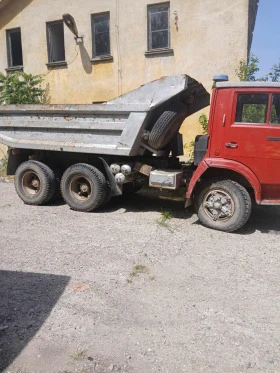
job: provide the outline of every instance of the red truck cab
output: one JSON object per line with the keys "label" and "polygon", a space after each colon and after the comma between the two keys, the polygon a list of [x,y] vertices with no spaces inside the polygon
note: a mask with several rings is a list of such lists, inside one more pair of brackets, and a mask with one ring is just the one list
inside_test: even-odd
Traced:
{"label": "red truck cab", "polygon": [[234,231],[242,227],[249,218],[251,211],[252,197],[259,204],[280,204],[280,83],[262,82],[218,82],[212,92],[212,96],[209,120],[208,136],[197,138],[195,152],[200,143],[206,144],[204,157],[199,163],[197,160],[197,168],[190,181],[187,192],[187,203],[193,198],[200,219],[206,226],[225,231]]}

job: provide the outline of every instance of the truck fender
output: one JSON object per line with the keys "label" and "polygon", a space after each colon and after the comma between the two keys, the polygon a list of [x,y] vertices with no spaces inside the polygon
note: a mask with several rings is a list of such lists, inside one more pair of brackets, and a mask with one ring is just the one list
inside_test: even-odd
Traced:
{"label": "truck fender", "polygon": [[31,154],[30,150],[22,149],[8,149],[7,155],[8,159],[7,168],[7,175],[14,175],[19,165],[23,163],[24,162],[29,160],[30,152]]}
{"label": "truck fender", "polygon": [[98,158],[102,161],[107,177],[107,178],[111,188],[111,195],[113,196],[117,196],[122,194],[122,192],[118,185],[112,172],[111,171],[109,166],[105,159],[101,157]]}
{"label": "truck fender", "polygon": [[208,168],[219,168],[224,169],[231,170],[243,176],[250,184],[254,190],[255,198],[257,203],[261,203],[261,185],[258,179],[251,169],[240,163],[232,160],[228,160],[220,158],[205,158],[199,165],[192,177],[188,187],[186,197],[188,202],[191,198],[192,194],[198,180],[204,173]]}

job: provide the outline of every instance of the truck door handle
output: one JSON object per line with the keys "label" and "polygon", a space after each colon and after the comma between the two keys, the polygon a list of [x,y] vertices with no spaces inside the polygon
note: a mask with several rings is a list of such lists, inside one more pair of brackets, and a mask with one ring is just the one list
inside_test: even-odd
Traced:
{"label": "truck door handle", "polygon": [[228,142],[224,145],[228,148],[237,148],[238,147],[238,143],[234,142]]}
{"label": "truck door handle", "polygon": [[266,140],[269,141],[280,141],[280,138],[278,137],[267,137]]}

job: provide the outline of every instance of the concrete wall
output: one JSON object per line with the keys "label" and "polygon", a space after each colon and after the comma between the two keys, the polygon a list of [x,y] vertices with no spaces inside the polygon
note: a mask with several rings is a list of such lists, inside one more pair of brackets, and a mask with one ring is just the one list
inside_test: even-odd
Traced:
{"label": "concrete wall", "polygon": [[[214,0],[170,0],[170,29],[172,54],[164,55],[144,56],[147,49],[147,5],[159,2],[152,0],[84,0],[80,2],[72,0],[8,0],[0,11],[0,71],[4,71],[7,66],[5,29],[21,27],[24,71],[35,74],[45,74],[45,81],[50,84],[51,103],[88,103],[108,100],[137,87],[142,84],[165,75],[171,75],[179,73],[186,73],[200,81],[210,90],[212,83],[212,76],[217,73],[228,73],[231,80],[235,79],[235,70],[240,60],[247,58],[249,24],[251,24],[255,14],[249,16],[249,0],[225,0],[221,3]],[[77,45],[72,34],[68,28],[64,28],[67,67],[48,70],[46,63],[48,62],[46,36],[46,22],[62,19],[62,13],[69,13],[74,17],[80,34],[84,36],[84,44]],[[89,60],[92,56],[91,14],[110,10],[110,35],[112,60],[95,64]],[[197,117],[186,120],[181,129],[186,143],[192,140],[199,129]]]}

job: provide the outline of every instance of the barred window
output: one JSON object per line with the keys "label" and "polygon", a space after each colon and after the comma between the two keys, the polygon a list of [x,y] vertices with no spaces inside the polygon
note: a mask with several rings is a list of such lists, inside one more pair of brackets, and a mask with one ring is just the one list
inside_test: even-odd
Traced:
{"label": "barred window", "polygon": [[169,15],[170,3],[163,3],[161,4],[149,5],[148,8],[148,50],[151,50],[165,48],[170,48],[170,42],[169,19]]}
{"label": "barred window", "polygon": [[106,12],[101,14],[94,14],[91,16],[92,22],[92,51],[93,57],[96,57],[110,55],[110,13]]}

